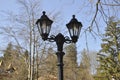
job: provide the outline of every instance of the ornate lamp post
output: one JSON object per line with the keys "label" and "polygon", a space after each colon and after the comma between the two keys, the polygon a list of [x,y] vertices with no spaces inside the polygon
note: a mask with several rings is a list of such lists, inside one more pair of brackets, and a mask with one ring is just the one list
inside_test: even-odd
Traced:
{"label": "ornate lamp post", "polygon": [[57,46],[57,50],[58,50],[56,54],[58,59],[58,67],[59,75],[58,80],[63,80],[63,64],[64,66],[63,61],[63,57],[65,53],[63,51],[63,47],[64,43],[76,43],[79,37],[80,32],[82,27],[82,23],[77,21],[77,19],[76,19],[74,14],[73,17],[69,23],[67,24],[66,25],[69,31],[69,32],[71,39],[67,36],[64,37],[64,35],[60,33],[59,33],[56,35],[52,35],[49,37],[48,37],[50,32],[51,26],[53,22],[53,21],[49,19],[45,13],[45,11],[43,11],[43,14],[40,19],[39,18],[36,22],[38,29],[39,32],[41,36],[44,41],[47,40],[51,42],[56,42]]}

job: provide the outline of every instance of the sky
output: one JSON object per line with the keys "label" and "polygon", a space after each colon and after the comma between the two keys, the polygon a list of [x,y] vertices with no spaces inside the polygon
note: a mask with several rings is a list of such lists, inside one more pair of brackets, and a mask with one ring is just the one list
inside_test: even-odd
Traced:
{"label": "sky", "polygon": [[[86,6],[88,4],[83,0],[81,0],[81,4],[79,0],[73,1],[75,0],[51,0],[50,2],[47,0],[40,0],[42,1],[41,6],[41,14],[42,12],[42,11],[46,11],[46,14],[52,13],[53,10],[55,14],[56,13],[59,12],[60,14],[61,19],[63,19],[60,21],[63,21],[63,25],[60,26],[64,26],[61,28],[64,28],[65,27],[66,29],[66,24],[71,20],[72,16],[72,15],[76,15],[76,17],[78,20],[78,21],[82,22],[83,26],[82,31],[81,29],[81,34],[77,43],[78,51],[80,51],[84,49],[85,48],[86,48],[85,34],[82,32],[84,32],[84,28],[85,30],[89,25],[91,21],[90,20],[90,19],[93,15],[91,15],[92,13],[91,14],[89,9],[87,13],[87,9],[88,9],[90,5]],[[0,25],[7,25],[4,19],[4,17],[6,17],[3,12],[8,12],[19,13],[20,9],[19,7],[20,7],[18,3],[17,4],[17,0],[0,0]],[[98,38],[94,39],[94,37],[92,37],[88,32],[87,36],[88,35],[87,41],[88,39],[88,44],[89,50],[94,50],[98,51],[100,49],[100,45],[101,41]],[[0,47],[4,46],[5,41],[3,39],[3,43]],[[2,38],[2,36],[0,36],[1,40]],[[90,18],[86,18],[89,16]],[[85,7],[84,9],[82,8]],[[90,11],[93,12],[95,11]],[[38,17],[39,19],[39,16]]]}
{"label": "sky", "polygon": [[[5,18],[7,17],[4,15],[4,13],[13,11],[16,12],[15,10],[17,10],[15,2],[15,0],[9,0],[11,1],[5,0],[0,0],[0,25],[3,26],[6,24],[7,26]],[[8,41],[7,40],[6,41],[0,33],[0,45],[1,43],[0,50],[2,50],[4,46],[5,49],[6,44],[4,44]]]}
{"label": "sky", "polygon": [[[58,20],[58,23],[61,23],[62,21],[62,25],[60,25],[62,29],[60,31],[64,30],[67,31],[66,26],[67,23],[71,20],[72,16],[72,15],[76,15],[76,17],[78,20],[78,21],[82,22],[83,26],[81,32],[81,34],[77,43],[77,47],[79,52],[83,50],[85,47],[86,49],[86,44],[88,44],[89,51],[90,50],[94,51],[98,51],[102,48],[100,48],[101,42],[100,38],[96,36],[96,38],[93,37],[88,31],[86,35],[85,35],[84,31],[89,25],[90,27],[91,19],[93,18],[95,11],[95,5],[93,4],[92,6],[92,3],[97,3],[96,2],[96,0],[91,0],[85,1],[87,0],[41,0],[41,12],[39,13],[42,13],[42,11],[46,11],[46,14],[51,14],[49,13],[53,14],[48,17],[52,18],[53,15],[58,12],[59,14],[60,12],[60,20]],[[8,16],[5,16],[3,12],[10,12],[17,13],[17,15],[20,11],[20,7],[18,3],[17,4],[17,0],[0,0],[0,25],[7,25],[6,19],[4,18]],[[98,17],[97,21],[98,20],[100,25],[99,25],[101,33],[102,32],[104,32],[104,27],[106,27],[105,23],[102,20],[100,15],[98,13]],[[1,49],[4,45],[5,46],[6,41],[4,41],[2,37],[4,37],[0,35],[1,44],[2,43],[3,43],[0,47]],[[86,37],[85,37],[87,34],[87,39],[88,43],[86,43]],[[38,19],[40,16],[42,15],[38,16]],[[91,5],[90,3],[91,1]],[[59,34],[59,31],[58,32]]]}
{"label": "sky", "polygon": [[[90,8],[89,7],[89,4],[88,7],[85,8],[83,9],[84,6],[86,6],[87,2],[86,4],[84,0],[81,0],[82,3],[81,4],[79,0],[74,0],[76,1],[72,0],[52,0],[50,1],[54,3],[48,3],[48,0],[44,0],[42,6],[42,10],[44,10],[50,12],[56,10],[54,11],[59,12],[60,10],[61,16],[64,20],[64,24],[63,26],[64,28],[66,24],[71,20],[73,14],[74,15],[75,15],[78,20],[78,21],[82,22],[83,26],[83,29],[81,30],[81,34],[79,38],[79,41],[77,43],[78,48],[79,46],[78,51],[82,51],[85,47],[86,48],[85,34],[83,33],[85,28],[87,28],[89,26],[90,22],[90,20],[86,18],[87,16],[91,17],[91,14],[90,16],[88,15],[92,13],[90,13],[84,12],[88,9],[86,8]],[[101,41],[97,38],[98,39],[94,39],[88,32],[87,36],[88,34],[88,44],[89,50],[93,50],[97,51],[100,50],[100,45]],[[86,16],[83,14],[87,14]],[[85,9],[86,9],[85,11],[84,9]],[[89,12],[89,10],[87,11]],[[82,6],[79,6],[80,5]]]}

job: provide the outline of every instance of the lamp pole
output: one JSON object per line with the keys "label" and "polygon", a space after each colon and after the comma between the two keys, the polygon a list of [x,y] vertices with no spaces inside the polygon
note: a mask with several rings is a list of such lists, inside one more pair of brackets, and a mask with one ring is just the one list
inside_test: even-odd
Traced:
{"label": "lamp pole", "polygon": [[78,40],[80,32],[82,27],[82,23],[81,22],[77,22],[79,21],[75,18],[75,15],[73,15],[73,17],[69,23],[67,24],[66,25],[69,31],[69,32],[71,39],[67,36],[62,35],[64,34],[59,33],[55,36],[56,35],[50,35],[52,36],[48,37],[50,32],[51,26],[53,22],[53,21],[49,19],[45,13],[45,11],[43,11],[43,15],[36,21],[36,24],[38,28],[38,30],[41,36],[44,41],[47,40],[51,42],[56,42],[57,48],[57,53],[56,53],[58,61],[58,66],[57,64],[58,68],[58,74],[59,72],[58,76],[58,80],[62,80],[64,79],[63,72],[63,65],[64,67],[63,61],[63,57],[65,54],[63,51],[63,47],[64,43],[76,43]]}

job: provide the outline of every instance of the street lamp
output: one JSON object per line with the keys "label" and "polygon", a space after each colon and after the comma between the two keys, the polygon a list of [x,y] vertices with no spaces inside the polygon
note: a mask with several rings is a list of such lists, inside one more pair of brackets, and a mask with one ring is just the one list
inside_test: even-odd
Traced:
{"label": "street lamp", "polygon": [[73,17],[69,23],[67,24],[66,25],[69,31],[69,32],[71,39],[67,36],[64,37],[64,35],[60,33],[59,32],[56,36],[54,35],[50,35],[52,36],[48,37],[50,32],[51,26],[53,22],[53,21],[49,19],[45,13],[45,11],[43,11],[43,16],[42,14],[41,18],[36,21],[36,24],[38,28],[38,30],[41,36],[44,41],[47,40],[51,42],[56,42],[57,46],[57,50],[58,50],[56,54],[58,59],[58,67],[59,75],[58,80],[63,80],[63,64],[64,66],[63,61],[63,57],[65,53],[63,51],[63,47],[64,43],[76,43],[79,37],[80,32],[82,27],[82,23],[81,22],[77,22],[79,21],[75,18],[75,15],[73,15]]}

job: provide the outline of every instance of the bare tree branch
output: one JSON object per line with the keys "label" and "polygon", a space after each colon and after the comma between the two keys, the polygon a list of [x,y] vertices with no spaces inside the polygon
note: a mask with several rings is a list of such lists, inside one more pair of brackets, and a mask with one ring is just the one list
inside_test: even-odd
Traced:
{"label": "bare tree branch", "polygon": [[[98,11],[99,7],[100,0],[98,0],[96,3],[96,10],[93,18],[90,26],[91,27],[92,27],[94,23],[97,16]],[[88,28],[90,29],[92,28]],[[90,31],[91,31],[92,30],[90,30]]]}
{"label": "bare tree branch", "polygon": [[120,6],[120,4],[107,4],[101,3],[102,5],[111,6]]}

